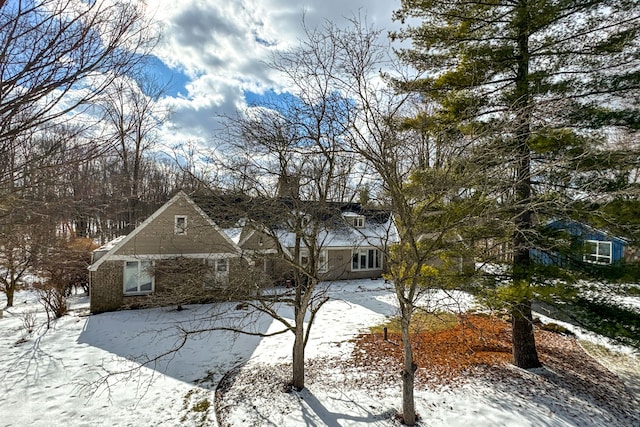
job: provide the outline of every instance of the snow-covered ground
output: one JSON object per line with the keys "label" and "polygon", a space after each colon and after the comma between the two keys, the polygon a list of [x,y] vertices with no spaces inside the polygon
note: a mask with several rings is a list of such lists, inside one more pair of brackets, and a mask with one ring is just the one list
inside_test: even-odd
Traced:
{"label": "snow-covered ground", "polygon": [[[129,426],[217,425],[213,408],[215,388],[226,373],[241,365],[246,379],[254,388],[260,386],[260,373],[272,365],[274,372],[290,360],[292,337],[290,333],[264,338],[214,331],[191,335],[181,349],[138,369],[141,362],[152,359],[175,346],[182,339],[178,327],[189,330],[206,328],[213,317],[217,326],[246,314],[233,304],[189,306],[179,313],[172,307],[87,315],[87,296],[72,296],[71,313],[54,323],[51,329],[45,330],[45,315],[34,295],[26,291],[16,294],[13,308],[5,309],[0,324],[0,426]],[[351,357],[354,345],[350,340],[371,325],[377,325],[397,312],[394,295],[383,281],[363,280],[330,284],[330,300],[318,314],[306,351],[310,374],[320,369],[325,379],[313,382],[301,393],[282,393],[283,399],[252,402],[254,412],[251,416],[241,406],[235,410],[232,401],[227,411],[231,425],[308,426],[396,426],[393,416],[400,406],[400,387],[370,389],[359,387],[338,387],[340,371],[331,371],[331,363]],[[489,383],[467,383],[463,386],[432,390],[417,390],[417,411],[425,417],[422,425],[437,426],[598,426],[607,418],[576,415],[570,406],[548,405],[544,398],[529,399],[509,393],[507,389],[497,390]],[[268,317],[251,318],[251,326],[257,332],[276,332],[280,325]],[[453,307],[469,308],[470,300],[461,293],[453,297],[439,295]],[[29,313],[36,313],[35,329],[28,334]],[[2,294],[0,308],[6,305]]]}

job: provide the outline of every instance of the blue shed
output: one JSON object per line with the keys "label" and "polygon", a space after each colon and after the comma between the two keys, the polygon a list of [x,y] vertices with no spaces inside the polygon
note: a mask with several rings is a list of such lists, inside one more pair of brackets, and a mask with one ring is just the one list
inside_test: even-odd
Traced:
{"label": "blue shed", "polygon": [[[628,242],[622,238],[614,236],[604,231],[596,229],[586,224],[574,221],[560,220],[549,222],[546,227],[555,230],[562,230],[567,232],[581,243],[579,252],[572,259],[595,264],[608,265],[613,264],[624,259],[624,252]],[[532,249],[530,253],[533,259],[537,262],[547,265],[563,265],[566,257],[557,253]]]}

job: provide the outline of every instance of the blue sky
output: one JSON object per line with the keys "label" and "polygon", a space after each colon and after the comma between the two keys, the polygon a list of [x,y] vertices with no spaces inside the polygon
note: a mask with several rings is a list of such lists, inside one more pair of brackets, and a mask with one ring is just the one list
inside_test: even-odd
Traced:
{"label": "blue sky", "polygon": [[152,55],[147,62],[148,72],[153,76],[159,79],[159,83],[164,89],[165,96],[170,97],[178,97],[187,95],[186,84],[190,81],[189,77],[177,68],[171,69],[163,62],[158,58]]}
{"label": "blue sky", "polygon": [[397,28],[398,24],[391,21],[392,12],[400,6],[399,0],[309,0],[300,2],[287,0],[237,0],[225,2],[218,0],[156,0],[148,5],[148,13],[161,24],[163,36],[161,43],[154,51],[155,58],[149,64],[149,72],[168,85],[161,104],[172,111],[170,122],[164,127],[161,137],[164,143],[169,146],[187,142],[208,146],[220,129],[219,117],[233,114],[250,103],[259,102],[264,93],[271,95],[287,90],[279,84],[281,80],[265,63],[274,50],[294,46],[303,35],[302,21],[303,17],[307,26],[313,28],[328,20],[338,25],[357,14],[364,16],[370,24],[386,30]]}

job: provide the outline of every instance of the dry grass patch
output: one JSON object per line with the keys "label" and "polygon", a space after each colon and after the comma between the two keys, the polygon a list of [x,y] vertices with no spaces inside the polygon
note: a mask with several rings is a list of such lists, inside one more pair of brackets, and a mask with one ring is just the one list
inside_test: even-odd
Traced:
{"label": "dry grass patch", "polygon": [[[455,314],[446,312],[440,313],[431,313],[417,312],[412,317],[412,321],[410,329],[412,334],[419,334],[422,332],[435,332],[445,330],[455,326],[459,321],[459,317]],[[398,317],[394,317],[387,322],[383,324],[375,326],[370,329],[372,333],[378,333],[382,334],[385,327],[386,327],[389,333],[401,334],[401,325]]]}
{"label": "dry grass patch", "polygon": [[[483,365],[502,365],[511,361],[511,327],[509,323],[494,317],[479,315],[468,315],[458,316],[451,314],[441,315],[421,315],[416,317],[412,330],[413,338],[414,361],[421,368],[416,375],[418,383],[435,385],[445,383],[459,377],[461,373],[472,366]],[[359,335],[356,339],[356,351],[354,351],[354,364],[362,366],[388,366],[393,363],[400,369],[402,358],[401,336],[396,320],[372,329],[372,333]],[[382,329],[388,327],[388,339],[384,341]]]}

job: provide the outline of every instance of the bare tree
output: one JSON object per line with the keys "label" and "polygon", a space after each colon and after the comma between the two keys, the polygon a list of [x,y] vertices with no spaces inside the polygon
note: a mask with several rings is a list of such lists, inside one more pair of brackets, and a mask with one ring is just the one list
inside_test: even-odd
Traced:
{"label": "bare tree", "polygon": [[[57,224],[64,214],[63,205],[59,203],[60,191],[58,171],[65,161],[66,144],[74,142],[66,139],[70,134],[63,129],[51,129],[50,131],[19,138],[21,144],[17,144],[4,156],[10,165],[22,165],[18,176],[7,180],[4,187],[4,197],[0,206],[4,211],[0,218],[0,262],[2,289],[7,296],[7,306],[13,305],[13,295],[25,275],[36,272],[37,265],[48,242],[55,238]],[[8,168],[4,170],[10,177],[14,173]]]}
{"label": "bare tree", "polygon": [[64,236],[54,241],[54,244],[47,248],[46,254],[38,263],[38,270],[42,273],[44,281],[36,285],[36,289],[39,295],[41,303],[44,307],[47,315],[47,328],[49,328],[53,319],[57,319],[68,313],[67,299],[78,286],[88,290],[88,267],[91,260],[91,251],[97,247],[92,240],[84,238],[74,238],[68,239]]}
{"label": "bare tree", "polygon": [[[292,387],[299,390],[305,387],[305,349],[316,313],[328,299],[325,290],[319,287],[321,258],[324,243],[323,232],[331,221],[335,221],[336,210],[332,202],[354,197],[356,193],[350,186],[352,160],[344,153],[344,140],[349,102],[333,90],[330,75],[318,70],[316,61],[302,62],[299,58],[317,54],[312,46],[302,46],[288,51],[278,52],[271,63],[272,68],[281,73],[289,84],[290,95],[283,95],[272,103],[251,107],[233,120],[230,129],[230,140],[223,142],[231,160],[228,173],[232,178],[230,187],[239,194],[228,206],[237,216],[244,216],[247,226],[262,234],[272,247],[270,258],[289,281],[290,288],[280,288],[274,292],[261,292],[246,304],[271,316],[283,325],[282,333],[289,331],[295,336],[292,352],[293,366]],[[292,307],[294,313],[293,320],[287,319],[278,310],[283,304]]]}
{"label": "bare tree", "polygon": [[405,424],[412,425],[417,421],[413,394],[416,366],[414,362],[410,329],[413,313],[425,307],[438,308],[429,298],[434,289],[450,289],[464,280],[471,264],[467,260],[470,252],[460,236],[461,227],[481,205],[464,191],[467,173],[457,160],[464,145],[463,138],[438,131],[427,122],[432,119],[425,115],[419,117],[424,121],[422,130],[407,122],[416,118],[417,105],[411,95],[398,94],[379,71],[384,68],[404,79],[402,71],[396,65],[388,45],[380,42],[381,32],[367,26],[362,18],[354,18],[346,30],[328,22],[322,29],[307,32],[306,49],[286,64],[294,71],[310,62],[334,92],[349,101],[349,107],[340,112],[345,132],[342,139],[344,152],[340,155],[352,155],[382,183],[379,194],[393,209],[401,243],[379,249],[385,252],[389,279],[393,282],[399,307],[403,352],[402,391],[402,417]]}
{"label": "bare tree", "polygon": [[157,102],[163,92],[163,88],[150,78],[142,77],[136,80],[128,77],[123,77],[113,81],[105,93],[101,102],[104,119],[102,124],[106,125],[107,140],[119,159],[121,176],[116,182],[120,188],[123,199],[124,219],[127,225],[126,231],[132,231],[141,218],[140,204],[144,180],[153,167],[149,164],[154,161],[150,156],[150,150],[157,141],[156,133],[160,125],[167,118],[167,111],[159,107]]}
{"label": "bare tree", "polygon": [[[86,184],[91,182],[90,168],[85,167],[103,153],[101,145],[90,139],[89,131],[100,120],[93,106],[103,92],[123,75],[132,73],[157,41],[157,35],[146,17],[143,5],[126,1],[22,0],[1,3],[0,8],[0,215],[3,219],[1,234],[7,237],[2,241],[5,265],[20,265],[19,269],[8,268],[7,289],[15,290],[16,280],[30,268],[23,262],[16,264],[16,248],[23,248],[28,257],[19,257],[32,265],[36,232],[41,237],[55,238],[56,231],[74,232],[74,223],[84,235],[88,228],[84,203],[90,200]],[[25,217],[19,229],[13,220],[21,215]],[[26,246],[18,243],[31,242]]]}
{"label": "bare tree", "polygon": [[7,298],[7,307],[13,307],[15,291],[19,289],[24,277],[31,272],[39,257],[39,242],[34,239],[37,235],[34,231],[32,224],[14,222],[16,216],[12,215],[4,218],[14,223],[10,224],[4,224],[0,233],[0,266],[2,267],[0,273],[0,291],[4,292]]}
{"label": "bare tree", "polygon": [[88,3],[79,3],[72,0],[24,0],[9,3],[0,8],[0,94],[0,118],[0,140],[4,144],[13,137],[32,129],[40,128],[66,115],[93,100],[110,85],[117,76],[128,73],[135,68],[155,41],[155,36],[151,33],[142,7],[130,2],[97,1]]}
{"label": "bare tree", "polygon": [[[328,298],[319,286],[321,258],[324,243],[321,236],[329,221],[335,221],[335,213],[331,207],[332,196],[341,192],[335,187],[344,171],[341,167],[338,135],[326,128],[333,126],[328,121],[336,120],[335,116],[316,112],[308,99],[301,105],[289,105],[293,110],[288,110],[281,104],[278,112],[259,109],[238,122],[245,142],[245,164],[240,182],[256,195],[238,206],[247,217],[248,225],[271,241],[275,252],[271,257],[273,262],[277,263],[285,278],[290,278],[290,288],[284,288],[274,294],[267,292],[248,302],[254,308],[271,316],[284,326],[283,332],[290,331],[295,337],[292,353],[293,361],[292,386],[299,390],[304,388],[304,353],[315,315]],[[295,312],[293,322],[282,316],[277,307],[283,304],[291,306]]]}
{"label": "bare tree", "polygon": [[[0,215],[9,215],[14,210],[24,207],[29,185],[43,186],[44,182],[33,182],[27,174],[36,167],[55,171],[61,150],[72,147],[65,138],[45,139],[41,134],[57,133],[60,128],[72,121],[75,128],[66,125],[72,139],[91,127],[97,120],[92,104],[118,76],[129,73],[137,67],[157,40],[145,15],[143,7],[130,2],[114,1],[77,2],[73,0],[22,0],[5,3],[0,8],[0,146],[0,195]],[[30,142],[56,142],[39,148]],[[88,150],[84,152],[89,158],[96,155],[96,150]],[[78,159],[67,156],[67,165]],[[27,147],[36,151],[29,153]]]}
{"label": "bare tree", "polygon": [[[402,421],[408,425],[414,425],[416,420],[414,389],[416,366],[413,357],[411,327],[413,313],[425,306],[438,309],[429,296],[434,289],[450,289],[458,284],[466,272],[468,252],[459,234],[462,225],[470,213],[464,195],[464,175],[453,160],[459,155],[461,147],[453,138],[445,145],[442,140],[445,135],[427,131],[425,122],[422,129],[416,129],[406,122],[415,113],[414,102],[410,96],[398,95],[379,74],[380,68],[401,72],[388,55],[389,47],[379,43],[379,31],[367,27],[361,20],[353,19],[350,28],[344,31],[328,24],[326,31],[340,48],[343,74],[339,78],[344,83],[343,90],[356,101],[354,125],[351,129],[350,147],[381,177],[385,194],[393,207],[401,243],[395,246],[387,253],[389,276],[393,283],[399,306],[403,353],[402,388]],[[426,121],[428,116],[418,116]]]}

